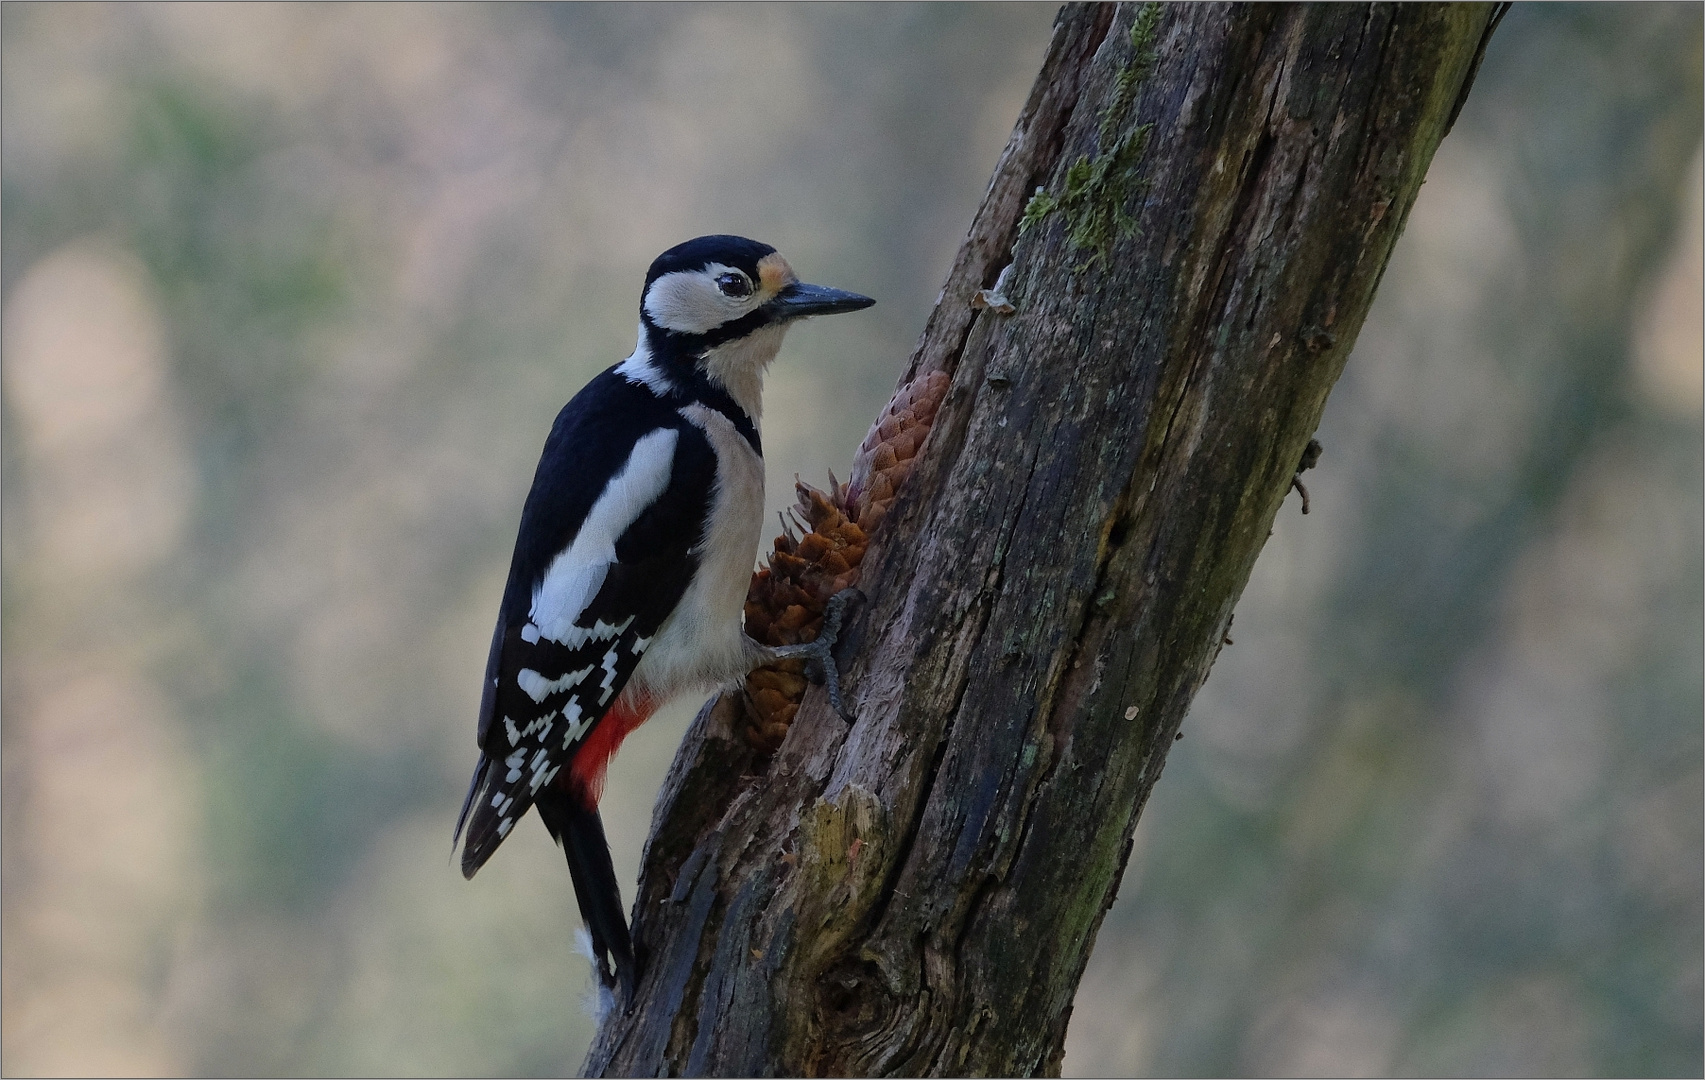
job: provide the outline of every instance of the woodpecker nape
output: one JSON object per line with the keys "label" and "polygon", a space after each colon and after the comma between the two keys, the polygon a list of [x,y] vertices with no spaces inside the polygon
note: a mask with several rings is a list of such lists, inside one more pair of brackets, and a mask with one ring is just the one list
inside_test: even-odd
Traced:
{"label": "woodpecker nape", "polygon": [[713,235],[690,240],[659,255],[645,276],[636,348],[629,357],[595,377],[560,411],[545,444],[525,506],[491,644],[478,719],[479,760],[456,825],[464,877],[476,873],[532,805],[565,853],[601,983],[631,1002],[639,971],[598,808],[608,764],[624,737],[673,695],[735,682],[757,664],[808,657],[833,679],[832,633],[804,646],[764,647],[742,632],[742,611],[763,528],[764,473],[759,432],[763,375],[790,324],[804,317],[863,309],[875,301],[854,293],[802,283],[773,247],[737,236]]}

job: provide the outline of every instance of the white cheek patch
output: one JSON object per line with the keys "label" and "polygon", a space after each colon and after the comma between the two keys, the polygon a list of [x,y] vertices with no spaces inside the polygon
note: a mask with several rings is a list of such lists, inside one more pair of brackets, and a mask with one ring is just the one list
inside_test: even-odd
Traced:
{"label": "white cheek patch", "polygon": [[745,315],[757,307],[762,298],[755,293],[746,297],[730,297],[722,294],[715,279],[723,273],[739,273],[734,268],[714,263],[701,270],[674,272],[658,277],[645,292],[644,309],[655,324],[672,331],[698,335]]}

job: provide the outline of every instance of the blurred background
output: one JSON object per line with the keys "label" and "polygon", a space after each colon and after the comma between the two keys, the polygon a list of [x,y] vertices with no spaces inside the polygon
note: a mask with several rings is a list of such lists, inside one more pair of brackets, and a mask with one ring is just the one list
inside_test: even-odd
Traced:
{"label": "blurred background", "polygon": [[[521,503],[551,417],[583,381],[631,350],[643,269],[666,246],[708,231],[742,232],[778,245],[804,277],[879,297],[872,312],[796,330],[769,380],[765,432],[773,506],[787,501],[792,476],[843,472],[915,341],[1043,54],[1052,6],[8,5],[3,9],[0,300],[3,304],[3,679],[3,1005],[0,1069],[9,1074],[559,1074],[577,1071],[591,1033],[569,876],[543,829],[528,823],[472,884],[452,866],[449,833],[473,758],[478,684]],[[1234,630],[1141,821],[1129,871],[1085,975],[1067,1044],[1067,1074],[1697,1074],[1701,1071],[1705,525],[1701,416],[1701,7],[1520,4],[1499,29],[1466,109],[1435,163],[1323,425],[1309,517],[1288,501],[1242,600]],[[634,736],[612,772],[604,814],[629,897],[656,787],[694,702],[681,702]]]}

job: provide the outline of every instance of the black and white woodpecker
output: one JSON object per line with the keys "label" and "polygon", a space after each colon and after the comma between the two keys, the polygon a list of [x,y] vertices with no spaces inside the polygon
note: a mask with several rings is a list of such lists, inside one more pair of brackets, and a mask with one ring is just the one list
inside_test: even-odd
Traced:
{"label": "black and white woodpecker", "polygon": [[829,633],[813,645],[775,651],[743,633],[743,605],[762,533],[765,482],[759,435],[762,379],[789,325],[803,317],[862,309],[875,302],[858,294],[802,283],[773,247],[735,235],[711,235],[688,241],[661,254],[646,273],[635,352],[588,383],[556,416],[526,501],[488,659],[478,720],[479,761],[457,824],[464,876],[473,876],[532,805],[564,851],[601,982],[630,1001],[638,973],[627,922],[598,810],[607,764],[625,736],[675,694],[729,683],[777,655],[813,656],[831,670]]}

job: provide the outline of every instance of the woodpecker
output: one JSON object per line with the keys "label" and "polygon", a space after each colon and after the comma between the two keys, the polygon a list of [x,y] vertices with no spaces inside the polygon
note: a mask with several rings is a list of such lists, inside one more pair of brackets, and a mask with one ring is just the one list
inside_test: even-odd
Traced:
{"label": "woodpecker", "polygon": [[855,293],[802,283],[775,248],[743,237],[711,234],[671,248],[652,262],[644,282],[636,347],[631,355],[594,378],[557,414],[526,500],[489,654],[478,717],[480,756],[455,829],[465,877],[473,877],[532,805],[565,854],[601,984],[630,1002],[639,971],[598,808],[608,763],[624,738],[674,694],[733,682],[759,664],[790,656],[811,657],[833,675],[829,632],[810,645],[773,650],[745,635],[741,615],[762,532],[765,480],[759,433],[763,376],[790,325],[803,317],[864,309],[875,301]]}

